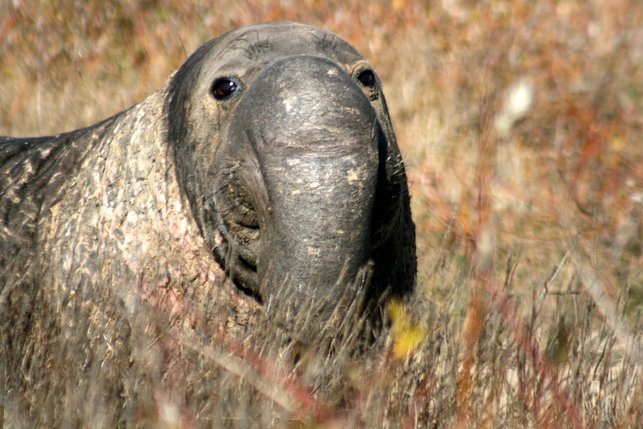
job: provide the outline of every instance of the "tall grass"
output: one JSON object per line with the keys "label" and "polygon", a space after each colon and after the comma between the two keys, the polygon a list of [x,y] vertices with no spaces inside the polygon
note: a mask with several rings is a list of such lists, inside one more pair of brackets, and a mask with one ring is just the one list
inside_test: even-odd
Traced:
{"label": "tall grass", "polygon": [[381,77],[409,174],[418,239],[419,274],[417,292],[409,303],[389,303],[392,328],[382,342],[384,353],[356,365],[343,377],[351,393],[340,401],[311,393],[305,381],[291,375],[287,384],[268,361],[253,358],[249,350],[202,352],[242,378],[254,377],[282,388],[265,394],[297,421],[336,427],[637,427],[643,419],[641,329],[642,299],[641,248],[643,97],[643,6],[638,0],[594,1],[498,1],[476,2],[346,1],[178,2],[167,0],[128,2],[34,0],[0,3],[0,134],[27,135],[55,133],[87,125],[136,103],[155,90],[200,43],[223,32],[252,22],[287,19],[330,28],[370,58]]}

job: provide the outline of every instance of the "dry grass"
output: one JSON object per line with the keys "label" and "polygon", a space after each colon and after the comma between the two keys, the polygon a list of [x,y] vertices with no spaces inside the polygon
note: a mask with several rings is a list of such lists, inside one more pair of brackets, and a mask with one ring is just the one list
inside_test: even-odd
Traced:
{"label": "dry grass", "polygon": [[[381,76],[409,173],[418,238],[419,277],[417,294],[409,305],[392,304],[389,309],[394,326],[384,344],[390,351],[347,375],[353,395],[340,409],[308,394],[303,384],[284,385],[280,394],[293,401],[293,416],[308,425],[416,427],[637,427],[643,421],[641,327],[642,300],[641,249],[643,94],[643,7],[639,0],[591,1],[436,1],[421,5],[405,0],[366,2],[272,1],[201,4],[194,1],[34,1],[0,3],[0,134],[27,135],[54,133],[87,125],[132,105],[161,86],[166,77],[204,40],[244,24],[279,19],[295,20],[332,29],[371,59]],[[268,379],[276,375],[242,350],[230,366],[249,367]]]}

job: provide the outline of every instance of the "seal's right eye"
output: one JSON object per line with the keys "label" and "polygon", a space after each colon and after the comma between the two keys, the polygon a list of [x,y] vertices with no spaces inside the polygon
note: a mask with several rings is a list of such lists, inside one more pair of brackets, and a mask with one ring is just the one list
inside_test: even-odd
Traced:
{"label": "seal's right eye", "polygon": [[211,93],[214,98],[218,100],[224,100],[229,98],[237,91],[242,87],[236,80],[229,78],[217,78],[213,83],[211,89]]}

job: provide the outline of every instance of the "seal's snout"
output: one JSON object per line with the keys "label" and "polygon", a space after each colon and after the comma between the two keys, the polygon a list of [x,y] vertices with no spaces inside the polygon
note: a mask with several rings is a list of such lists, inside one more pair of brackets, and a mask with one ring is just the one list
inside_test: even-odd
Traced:
{"label": "seal's snout", "polygon": [[350,282],[369,259],[373,208],[381,143],[376,112],[359,85],[343,68],[331,60],[314,56],[294,56],[280,59],[266,66],[247,87],[237,107],[231,127],[237,145],[250,147],[260,171],[253,173],[240,169],[235,175],[254,179],[253,185],[242,188],[253,189],[248,199],[256,214],[259,226],[260,243],[252,245],[256,251],[256,278],[260,295],[265,300],[276,290],[283,289],[285,278],[289,286],[307,296],[332,293],[340,282]]}
{"label": "seal's snout", "polygon": [[231,244],[237,259],[231,268],[238,280],[265,300],[287,279],[289,286],[309,296],[321,291],[331,292],[338,282],[350,282],[369,259],[373,221],[372,217],[382,144],[376,112],[360,86],[360,81],[348,74],[345,68],[328,59],[310,55],[302,55],[278,59],[264,67],[245,88],[235,108],[229,129],[230,159],[246,160],[227,175],[215,196],[222,218],[218,225],[226,241]]}

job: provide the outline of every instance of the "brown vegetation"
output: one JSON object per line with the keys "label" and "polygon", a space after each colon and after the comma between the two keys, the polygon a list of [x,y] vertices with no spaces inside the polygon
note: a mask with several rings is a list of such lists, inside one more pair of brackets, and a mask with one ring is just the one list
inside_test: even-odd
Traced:
{"label": "brown vegetation", "polygon": [[[0,135],[31,135],[55,133],[87,125],[134,104],[158,88],[200,43],[222,32],[251,22],[286,19],[329,28],[357,47],[380,73],[410,178],[418,240],[419,276],[417,293],[410,303],[390,303],[388,309],[393,325],[387,338],[380,339],[386,352],[343,366],[344,392],[333,399],[317,394],[301,373],[288,374],[251,349],[222,341],[217,349],[202,348],[184,338],[185,346],[255,386],[294,422],[331,427],[635,427],[642,421],[641,312],[642,298],[641,245],[643,98],[643,6],[636,0],[581,2],[566,1],[412,2],[403,0],[368,2],[269,1],[202,4],[195,1],[44,1],[4,3],[0,7]],[[154,421],[190,426],[200,415],[178,415],[157,394]],[[308,351],[307,365],[328,372],[322,357]]]}

